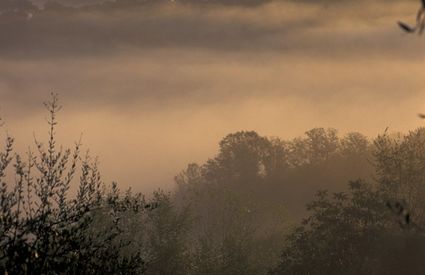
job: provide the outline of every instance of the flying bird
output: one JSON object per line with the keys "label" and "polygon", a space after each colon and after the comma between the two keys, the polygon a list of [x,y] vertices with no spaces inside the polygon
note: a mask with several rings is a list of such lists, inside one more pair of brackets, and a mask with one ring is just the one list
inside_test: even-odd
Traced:
{"label": "flying bird", "polygon": [[403,22],[399,21],[397,22],[400,28],[404,31],[408,33],[413,33],[417,31],[415,30],[418,30],[418,34],[422,34],[425,28],[425,0],[421,0],[421,5],[417,13],[416,20],[416,24],[415,26],[411,26]]}
{"label": "flying bird", "polygon": [[406,32],[411,33],[415,32],[416,31],[416,27],[412,27],[400,21],[398,21],[398,24],[401,29]]}

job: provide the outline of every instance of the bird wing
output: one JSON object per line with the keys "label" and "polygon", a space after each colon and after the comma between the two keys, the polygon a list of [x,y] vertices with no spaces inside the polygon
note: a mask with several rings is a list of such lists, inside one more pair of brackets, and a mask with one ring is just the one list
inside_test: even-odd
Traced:
{"label": "bird wing", "polygon": [[415,31],[416,27],[413,28],[406,24],[400,21],[398,21],[398,24],[400,28],[406,32],[411,33],[413,33]]}

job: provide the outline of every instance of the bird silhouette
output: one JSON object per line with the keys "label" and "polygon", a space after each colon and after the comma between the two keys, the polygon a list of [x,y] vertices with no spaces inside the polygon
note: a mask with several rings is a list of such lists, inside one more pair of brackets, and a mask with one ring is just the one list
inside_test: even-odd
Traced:
{"label": "bird silhouette", "polygon": [[400,21],[399,20],[398,24],[401,29],[406,32],[411,33],[415,32],[416,31],[416,27],[412,27]]}
{"label": "bird silhouette", "polygon": [[400,28],[404,31],[408,33],[413,33],[417,31],[418,29],[418,34],[422,34],[425,28],[425,0],[421,0],[421,5],[417,13],[416,20],[416,25],[414,26],[413,27],[403,22],[399,21],[397,22]]}

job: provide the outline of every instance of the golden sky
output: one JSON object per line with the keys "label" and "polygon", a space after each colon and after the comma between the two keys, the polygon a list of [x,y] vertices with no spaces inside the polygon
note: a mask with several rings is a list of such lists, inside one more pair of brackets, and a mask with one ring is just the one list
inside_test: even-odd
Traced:
{"label": "golden sky", "polygon": [[202,162],[215,154],[219,140],[227,134],[239,130],[254,130],[263,135],[290,138],[297,136],[314,127],[334,127],[342,133],[358,131],[373,137],[388,127],[394,131],[407,131],[424,124],[415,114],[425,111],[425,83],[424,79],[425,37],[403,34],[396,24],[399,19],[413,23],[419,3],[414,1],[293,1],[287,0],[253,6],[240,4],[228,5],[199,5],[171,3],[156,6],[95,8],[74,12],[48,10],[29,19],[0,18],[0,113],[6,123],[2,130],[16,137],[19,150],[24,150],[31,143],[34,131],[41,139],[47,131],[42,103],[52,91],[59,93],[64,108],[60,115],[59,136],[63,144],[70,145],[83,133],[83,143],[95,155],[99,156],[105,181],[117,180],[121,184],[143,191],[172,186],[173,177],[190,162]]}

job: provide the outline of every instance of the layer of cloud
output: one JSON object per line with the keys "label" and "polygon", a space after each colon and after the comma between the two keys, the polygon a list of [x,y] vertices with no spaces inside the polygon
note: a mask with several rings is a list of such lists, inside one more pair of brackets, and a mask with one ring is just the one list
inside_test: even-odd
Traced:
{"label": "layer of cloud", "polygon": [[370,55],[381,56],[388,54],[395,56],[415,56],[415,50],[419,50],[422,45],[416,41],[403,40],[395,24],[397,18],[414,16],[416,6],[412,3],[383,5],[381,2],[368,4],[363,2],[332,5],[327,8],[316,4],[306,4],[287,2],[276,2],[254,8],[222,7],[197,8],[190,5],[167,4],[143,8],[113,9],[107,12],[99,9],[77,10],[68,12],[51,10],[34,15],[31,19],[21,19],[6,17],[1,17],[0,31],[1,37],[0,57],[28,59],[33,58],[71,58],[98,55],[109,55],[119,52],[164,48],[169,49],[183,48],[192,49],[205,49],[219,51],[243,51],[258,52],[273,51],[281,53],[305,55],[340,56],[355,56]]}
{"label": "layer of cloud", "polygon": [[33,130],[44,135],[42,102],[52,92],[59,92],[65,107],[61,119],[60,139],[70,145],[83,130],[85,144],[100,156],[107,180],[112,179],[146,190],[172,183],[172,177],[190,161],[203,161],[214,154],[219,139],[230,132],[240,130],[257,130],[262,134],[286,137],[296,136],[313,127],[320,126],[339,128],[343,132],[358,130],[373,136],[388,126],[396,130],[406,130],[420,124],[415,115],[424,110],[423,56],[424,38],[404,35],[394,23],[398,20],[413,20],[417,6],[416,1],[403,2],[325,1],[316,4],[311,1],[282,1],[256,6],[203,6],[175,4],[101,10],[92,8],[71,10],[49,9],[29,18],[15,14],[0,17],[0,113],[6,120],[9,133],[16,136],[21,148],[31,142]]}

